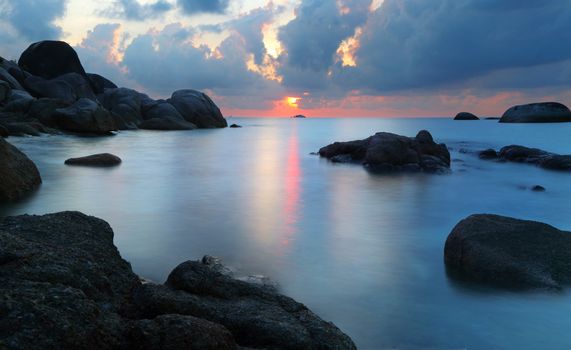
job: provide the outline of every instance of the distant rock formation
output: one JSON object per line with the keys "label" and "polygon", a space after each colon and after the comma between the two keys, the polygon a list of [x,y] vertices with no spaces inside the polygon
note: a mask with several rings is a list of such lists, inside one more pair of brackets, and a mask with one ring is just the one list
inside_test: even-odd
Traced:
{"label": "distant rock formation", "polygon": [[16,349],[274,349],[356,349],[354,343],[333,324],[322,320],[303,305],[290,298],[277,293],[273,287],[236,280],[222,272],[220,266],[207,259],[182,263],[171,272],[165,285],[148,283],[143,284],[138,276],[134,274],[129,263],[122,259],[113,242],[113,231],[106,221],[77,212],[63,212],[39,216],[25,215],[0,219],[0,323],[3,327],[0,333],[0,344]]}
{"label": "distant rock formation", "polygon": [[471,113],[467,112],[459,112],[454,118],[454,120],[479,120],[479,118],[475,115]]}
{"label": "distant rock formation", "polygon": [[536,103],[514,106],[508,109],[502,116],[499,123],[541,123],[564,122],[571,122],[571,112],[568,107],[560,103],[554,102],[544,102],[540,103]]}
{"label": "distant rock formation", "polygon": [[472,215],[458,223],[449,235],[445,243],[444,256],[446,265],[453,277],[491,284],[509,288],[536,288],[559,289],[565,284],[571,282],[571,232],[562,231],[544,223],[523,220],[502,216],[486,214]]}
{"label": "distant rock formation", "polygon": [[501,148],[499,152],[492,149],[488,149],[480,152],[479,157],[486,160],[494,160],[515,162],[533,164],[545,169],[565,171],[571,171],[571,155],[561,155],[534,148],[530,148],[518,145],[512,145]]}
{"label": "distant rock formation", "polygon": [[303,119],[304,118],[308,118],[306,116],[302,115],[295,115],[290,118],[299,118]]}
{"label": "distant rock formation", "polygon": [[[38,188],[42,181],[40,174],[36,166],[27,156],[5,140],[0,137],[0,201],[12,201],[20,198]],[[0,249],[1,256],[1,248]]]}
{"label": "distant rock formation", "polygon": [[23,130],[29,130],[25,134],[36,135],[42,132],[65,132],[95,134],[107,134],[113,131],[129,129],[176,130],[190,130],[196,128],[219,128],[226,127],[227,123],[220,110],[212,100],[204,93],[190,89],[175,91],[169,100],[154,100],[142,93],[126,88],[118,88],[113,82],[98,74],[86,73],[75,50],[65,42],[57,41],[42,41],[31,45],[22,54],[19,60],[19,65],[0,57],[0,127],[11,135],[21,135]]}
{"label": "distant rock formation", "polygon": [[336,142],[320,149],[319,152],[320,156],[325,157],[334,162],[346,163],[351,162],[359,163],[374,171],[405,171],[448,172],[450,168],[450,154],[445,144],[436,144],[428,131],[422,130],[413,138],[384,132],[380,132],[366,139],[346,142]]}

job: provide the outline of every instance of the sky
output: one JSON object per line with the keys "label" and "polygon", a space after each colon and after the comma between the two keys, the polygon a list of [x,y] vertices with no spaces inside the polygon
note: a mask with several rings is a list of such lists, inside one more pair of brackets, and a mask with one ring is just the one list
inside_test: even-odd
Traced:
{"label": "sky", "polygon": [[16,60],[30,43],[44,40],[65,40],[76,49],[86,71],[101,74],[119,85],[136,89],[156,98],[168,98],[174,90],[188,88],[200,90],[210,95],[226,116],[288,116],[303,114],[312,117],[397,117],[452,116],[461,111],[469,111],[482,116],[498,116],[512,105],[551,100],[571,105],[571,0],[213,0],[0,0],[0,56]]}

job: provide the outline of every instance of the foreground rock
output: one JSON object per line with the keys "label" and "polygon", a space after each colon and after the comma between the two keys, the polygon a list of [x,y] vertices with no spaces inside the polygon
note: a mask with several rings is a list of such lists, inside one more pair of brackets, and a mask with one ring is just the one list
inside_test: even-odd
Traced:
{"label": "foreground rock", "polygon": [[38,170],[34,163],[22,152],[2,138],[0,138],[0,201],[10,201],[18,199],[30,192],[38,188],[42,181]]}
{"label": "foreground rock", "polygon": [[353,342],[332,324],[322,321],[304,306],[287,297],[278,294],[271,288],[235,280],[222,273],[219,265],[211,264],[209,259],[199,262],[188,261],[178,266],[170,275],[166,285],[142,284],[127,262],[122,259],[113,243],[113,231],[105,221],[76,212],[63,212],[49,215],[8,217],[0,221],[0,322],[0,348],[42,349],[47,348],[70,349],[106,349],[113,348],[136,349],[234,349],[238,347],[282,349],[355,349]]}
{"label": "foreground rock", "polygon": [[499,123],[541,123],[564,122],[571,122],[571,112],[568,107],[560,103],[554,102],[545,102],[541,103],[536,103],[514,106],[508,109],[502,116]]}
{"label": "foreground rock", "polygon": [[502,216],[485,214],[471,215],[456,225],[446,240],[444,254],[446,266],[459,277],[475,281],[488,283],[509,288],[553,288],[558,289],[571,281],[571,232],[561,231],[549,225],[538,222],[521,220]]}
{"label": "foreground rock", "polygon": [[510,145],[502,148],[498,153],[492,149],[488,149],[480,152],[479,155],[480,159],[506,161],[533,164],[546,169],[564,171],[571,171],[571,155],[561,155],[534,148],[530,148],[517,145]]}
{"label": "foreground rock", "polygon": [[320,156],[325,157],[334,162],[353,162],[360,163],[372,170],[387,171],[414,171],[437,172],[448,172],[450,168],[450,154],[445,144],[436,144],[428,131],[422,130],[413,138],[398,135],[384,132],[380,132],[366,139],[346,142],[336,142],[320,149],[319,152]]}
{"label": "foreground rock", "polygon": [[109,153],[103,153],[99,154],[96,154],[88,156],[76,158],[71,158],[66,160],[64,164],[71,165],[86,166],[107,167],[119,165],[123,161],[118,157]]}
{"label": "foreground rock", "polygon": [[459,112],[454,118],[454,120],[479,120],[479,118],[475,115],[471,113],[467,112]]}

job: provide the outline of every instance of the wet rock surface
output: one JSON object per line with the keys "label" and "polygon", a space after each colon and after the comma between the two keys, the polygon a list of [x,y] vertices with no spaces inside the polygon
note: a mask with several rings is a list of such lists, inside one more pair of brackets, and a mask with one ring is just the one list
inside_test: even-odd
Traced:
{"label": "wet rock surface", "polygon": [[63,212],[39,216],[25,215],[0,219],[0,330],[0,348],[57,349],[93,349],[110,348],[133,349],[236,349],[240,347],[272,349],[355,349],[352,340],[331,323],[323,321],[304,306],[268,287],[233,279],[217,259],[206,257],[201,261],[189,261],[180,265],[170,274],[166,285],[144,284],[132,271],[129,263],[122,259],[113,243],[113,231],[105,221],[77,212]]}
{"label": "wet rock surface", "polygon": [[358,163],[362,164],[372,171],[409,171],[416,172],[420,171],[442,173],[448,172],[450,168],[450,154],[445,144],[436,144],[430,133],[423,129],[414,137],[408,137],[384,132],[380,132],[366,139],[346,142],[336,142],[320,149],[319,152],[320,156],[327,158],[334,162],[347,163]]}

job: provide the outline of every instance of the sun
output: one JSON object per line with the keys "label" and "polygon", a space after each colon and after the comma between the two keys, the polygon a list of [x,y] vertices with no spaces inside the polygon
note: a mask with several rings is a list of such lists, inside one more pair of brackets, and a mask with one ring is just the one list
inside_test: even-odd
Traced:
{"label": "sun", "polygon": [[298,108],[298,101],[302,99],[299,97],[288,97],[290,96],[286,97],[287,104],[291,107],[296,108]]}

